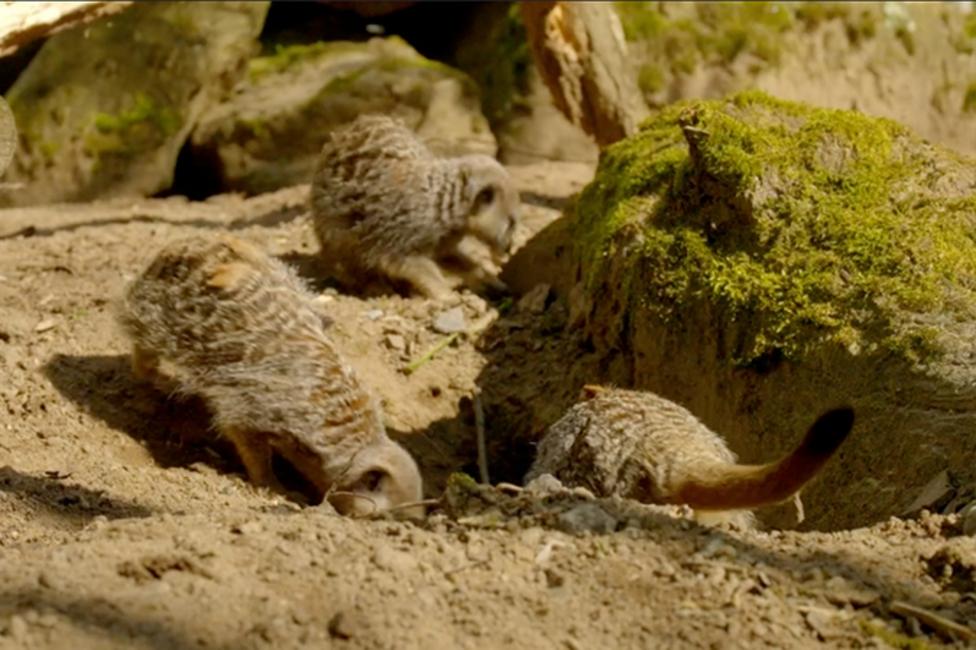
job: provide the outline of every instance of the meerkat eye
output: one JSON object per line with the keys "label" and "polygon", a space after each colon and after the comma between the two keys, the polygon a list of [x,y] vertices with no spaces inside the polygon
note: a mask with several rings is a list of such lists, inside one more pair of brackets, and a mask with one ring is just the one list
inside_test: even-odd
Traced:
{"label": "meerkat eye", "polygon": [[384,470],[374,469],[363,474],[359,481],[357,483],[358,487],[369,492],[377,492],[383,480],[388,475]]}
{"label": "meerkat eye", "polygon": [[479,192],[476,198],[476,202],[480,204],[489,204],[493,202],[495,198],[496,193],[494,187],[486,187]]}

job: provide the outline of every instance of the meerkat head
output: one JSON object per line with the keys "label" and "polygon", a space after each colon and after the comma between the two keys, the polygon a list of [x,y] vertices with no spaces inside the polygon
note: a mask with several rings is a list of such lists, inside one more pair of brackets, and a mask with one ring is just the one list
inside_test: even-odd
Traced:
{"label": "meerkat head", "polygon": [[511,250],[514,233],[519,216],[520,197],[512,178],[504,167],[492,157],[485,155],[469,155],[458,159],[458,168],[464,185],[463,194],[468,200],[468,220],[467,231],[486,243],[491,249],[496,258],[496,262]]}
{"label": "meerkat head", "polygon": [[[412,457],[403,447],[389,439],[383,439],[357,453],[352,462],[338,482],[336,493],[329,498],[330,503],[343,515],[362,516],[379,513],[400,505],[420,501],[422,497],[422,479],[417,465]],[[420,505],[403,508],[405,514],[416,517],[424,516],[424,508]]]}

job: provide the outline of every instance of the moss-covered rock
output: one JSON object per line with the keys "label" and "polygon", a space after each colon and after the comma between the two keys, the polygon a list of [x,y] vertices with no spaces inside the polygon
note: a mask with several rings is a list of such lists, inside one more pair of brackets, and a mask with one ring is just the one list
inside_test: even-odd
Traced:
{"label": "moss-covered rock", "polygon": [[231,100],[208,111],[192,136],[193,154],[199,160],[214,160],[222,188],[256,193],[309,181],[321,145],[329,131],[363,113],[377,112],[398,116],[441,154],[457,154],[469,152],[495,153],[496,142],[480,109],[478,89],[468,76],[446,65],[424,58],[399,37],[374,38],[365,43],[340,41],[278,47],[274,54],[251,60],[246,77],[241,81]]}
{"label": "moss-covered rock", "polygon": [[[976,350],[976,214],[976,162],[928,144],[897,123],[852,112],[812,108],[749,91],[718,101],[685,102],[665,109],[642,125],[640,133],[605,150],[596,177],[578,199],[572,225],[589,335],[606,355],[630,354],[630,376],[610,378],[650,388],[683,402],[759,458],[788,447],[822,407],[838,400],[853,400],[861,412],[845,468],[847,478],[863,488],[878,477],[867,470],[881,449],[905,462],[893,483],[907,491],[946,464],[976,480],[971,458],[976,452],[976,371],[968,360]],[[869,508],[852,509],[850,517],[890,515],[906,493],[880,490]],[[940,418],[948,408],[971,411],[955,423]],[[757,440],[755,432],[782,430],[784,436]],[[898,412],[907,401],[914,405],[912,413]],[[933,446],[928,437],[949,436]],[[851,477],[856,464],[867,471]]]}
{"label": "moss-covered rock", "polygon": [[644,224],[638,254],[644,290],[672,299],[659,307],[667,317],[686,300],[701,297],[722,305],[733,318],[747,319],[756,330],[736,356],[743,365],[771,355],[800,360],[808,349],[833,341],[855,349],[883,348],[916,359],[934,353],[934,328],[904,317],[904,313],[935,312],[971,319],[976,313],[976,243],[972,231],[976,204],[974,168],[921,142],[896,123],[847,111],[812,109],[748,91],[724,101],[675,105],[646,123],[638,136],[607,150],[596,179],[583,194],[579,206],[580,241],[586,242],[588,276],[593,280],[622,226]]}
{"label": "moss-covered rock", "polygon": [[6,94],[19,126],[21,144],[8,178],[24,185],[5,193],[4,200],[11,204],[82,200],[111,196],[152,194],[170,186],[178,152],[201,112],[233,86],[254,50],[268,7],[268,2],[145,3],[82,28],[62,32],[49,39]]}

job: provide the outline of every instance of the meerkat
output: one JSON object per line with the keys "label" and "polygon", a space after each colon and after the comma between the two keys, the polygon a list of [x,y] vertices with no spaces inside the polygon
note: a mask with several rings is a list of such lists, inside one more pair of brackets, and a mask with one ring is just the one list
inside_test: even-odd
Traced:
{"label": "meerkat", "polygon": [[[448,158],[436,157],[416,135],[400,121],[386,116],[364,115],[330,133],[320,152],[311,187],[311,211],[314,230],[321,246],[323,258],[353,275],[374,274],[408,283],[416,292],[431,298],[447,299],[458,286],[505,288],[497,277],[498,267],[510,251],[520,204],[519,193],[505,168],[491,156],[477,154]],[[444,264],[449,259],[461,262],[461,269],[451,269]]]}
{"label": "meerkat", "polygon": [[[132,370],[138,379],[172,381],[179,393],[200,395],[212,409],[215,429],[234,444],[250,480],[257,485],[281,489],[272,469],[273,451],[291,463],[310,484],[342,514],[362,515],[421,500],[422,480],[415,461],[405,449],[387,437],[379,407],[325,333],[321,315],[303,283],[289,267],[242,240],[226,235],[213,238],[187,238],[166,245],[126,290],[119,309],[119,320],[132,342]],[[160,374],[160,362],[165,363],[168,377]],[[404,507],[412,514],[418,514],[418,508]]]}
{"label": "meerkat", "polygon": [[779,460],[763,465],[741,465],[723,440],[680,405],[652,393],[590,385],[585,387],[580,400],[546,431],[538,447],[537,456],[526,477],[527,482],[549,473],[566,485],[585,487],[598,496],[620,496],[651,504],[684,504],[694,509],[696,518],[702,523],[731,522],[747,528],[753,524],[751,509],[788,500],[813,478],[851,432],[854,411],[846,406],[828,411],[817,419],[797,448]]}

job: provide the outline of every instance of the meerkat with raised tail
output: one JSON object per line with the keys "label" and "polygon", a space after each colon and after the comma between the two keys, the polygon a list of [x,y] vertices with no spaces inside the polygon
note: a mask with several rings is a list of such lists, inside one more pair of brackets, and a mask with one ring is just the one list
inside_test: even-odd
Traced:
{"label": "meerkat with raised tail", "polygon": [[250,480],[257,485],[280,488],[272,468],[272,452],[278,453],[342,514],[364,515],[421,500],[422,480],[414,458],[386,435],[380,408],[326,335],[322,319],[311,294],[290,268],[241,239],[226,235],[185,239],[166,245],[138,278],[128,286],[120,306],[119,320],[132,341],[132,369],[137,378],[160,380],[160,361],[179,393],[201,395],[212,411],[216,430],[234,444]]}
{"label": "meerkat with raised tail", "polygon": [[[311,188],[311,209],[313,224],[324,258],[351,276],[374,275],[406,282],[423,296],[446,300],[457,286],[504,288],[497,276],[499,266],[510,251],[520,203],[518,192],[506,169],[491,156],[477,154],[448,158],[436,157],[416,135],[400,121],[386,116],[365,115],[331,132],[320,153]],[[450,268],[449,261],[460,262],[460,270]]]}
{"label": "meerkat with raised tail", "polygon": [[584,388],[580,400],[548,429],[537,447],[537,456],[526,477],[526,482],[548,473],[568,486],[583,486],[598,496],[620,496],[651,504],[686,504],[694,510],[696,519],[706,524],[724,520],[747,528],[753,524],[751,509],[788,500],[816,475],[849,434],[855,420],[852,408],[836,408],[819,416],[797,448],[779,460],[763,465],[741,465],[722,437],[710,430],[685,408],[653,393],[589,385]]}

